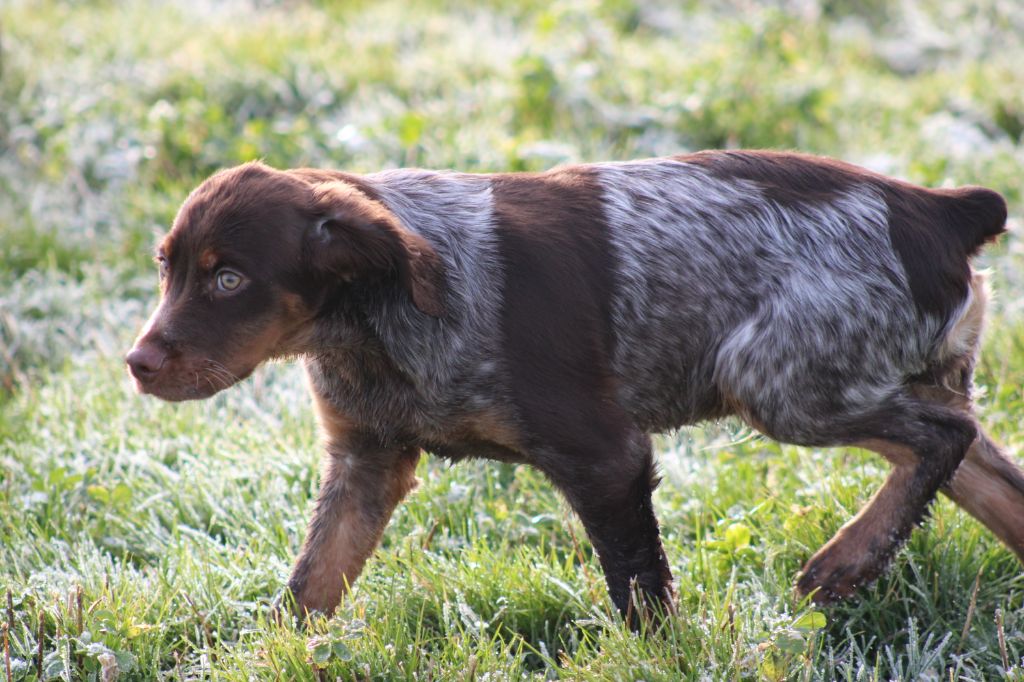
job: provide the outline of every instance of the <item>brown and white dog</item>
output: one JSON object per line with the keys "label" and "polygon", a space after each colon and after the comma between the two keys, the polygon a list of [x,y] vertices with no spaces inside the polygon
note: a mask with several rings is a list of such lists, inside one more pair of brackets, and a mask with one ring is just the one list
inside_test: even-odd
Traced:
{"label": "brown and white dog", "polygon": [[671,576],[650,499],[656,480],[649,433],[733,414],[778,441],[813,446],[855,445],[877,451],[893,464],[892,471],[877,495],[804,566],[797,588],[823,601],[846,596],[878,576],[941,489],[1024,558],[1024,474],[983,435],[972,412],[970,390],[987,294],[984,279],[967,262],[983,243],[1003,233],[1007,209],[1000,195],[980,187],[930,191],[840,162],[785,152],[707,152],[673,158],[562,167],[545,173],[480,175],[405,169],[366,175],[307,169],[280,171],[256,162],[216,173],[187,198],[158,253],[163,298],[126,359],[139,390],[168,400],[203,399],[247,376],[265,359],[301,356],[327,443],[321,491],[289,586],[300,608],[331,612],[376,546],[394,507],[415,484],[414,471],[422,449],[450,459],[477,456],[533,464],[561,489],[585,526],[602,563],[613,602],[624,613],[630,609],[631,580],[649,600],[671,605]]}

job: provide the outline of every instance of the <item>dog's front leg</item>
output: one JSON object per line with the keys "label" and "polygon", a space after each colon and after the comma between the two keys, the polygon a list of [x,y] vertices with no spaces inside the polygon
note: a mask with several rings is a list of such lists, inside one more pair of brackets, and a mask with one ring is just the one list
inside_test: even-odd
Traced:
{"label": "dog's front leg", "polygon": [[395,507],[417,482],[414,472],[420,455],[419,448],[391,449],[331,441],[323,461],[320,492],[308,528],[306,539],[288,583],[299,613],[317,611],[329,614],[336,608],[344,592],[356,579],[379,541]]}
{"label": "dog's front leg", "polygon": [[[650,440],[646,435],[633,431],[609,435],[607,441],[599,438],[582,447],[563,447],[556,451],[542,449],[540,466],[563,492],[581,520],[596,551],[604,573],[612,601],[633,629],[638,629],[642,618],[653,615],[652,606],[671,613],[674,608],[674,597],[671,583],[672,577],[660,538],[659,526],[652,507],[651,494],[657,483]],[[636,604],[635,595],[641,596],[642,603]]]}

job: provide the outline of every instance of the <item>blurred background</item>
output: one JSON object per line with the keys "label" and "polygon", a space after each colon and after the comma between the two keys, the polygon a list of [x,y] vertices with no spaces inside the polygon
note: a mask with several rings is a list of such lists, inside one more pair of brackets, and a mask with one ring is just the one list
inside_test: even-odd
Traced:
{"label": "blurred background", "polygon": [[662,639],[632,638],[611,615],[597,565],[577,525],[543,478],[523,467],[471,461],[453,469],[431,458],[420,465],[424,486],[402,507],[340,620],[305,632],[276,628],[261,615],[289,572],[316,486],[317,438],[298,366],[269,365],[242,385],[205,403],[171,406],[134,396],[120,360],[158,295],[152,249],[189,191],[214,170],[257,158],[277,167],[316,166],[363,172],[408,165],[476,171],[542,170],[561,163],[639,158],[720,147],[792,149],[834,156],[928,186],[983,184],[1005,194],[1014,233],[983,254],[998,291],[979,375],[981,409],[992,434],[1019,456],[1024,443],[1024,244],[1020,237],[1024,192],[1024,3],[1019,0],[679,0],[287,1],[0,1],[0,590],[11,590],[7,614],[14,679],[36,679],[37,651],[47,679],[99,678],[111,655],[123,674],[138,678],[323,679],[321,668],[342,679],[473,679],[478,669],[496,679],[994,679],[1024,674],[1024,578],[1014,557],[947,501],[864,598],[824,613],[793,602],[790,587],[800,565],[879,486],[887,467],[875,456],[779,447],[729,423],[692,429],[658,440],[665,482],[655,497],[684,615]]}
{"label": "blurred background", "polygon": [[60,362],[66,341],[32,337],[34,330],[9,318],[66,315],[79,338],[97,326],[74,326],[83,279],[105,278],[101,291],[137,296],[129,275],[148,266],[149,250],[189,190],[216,169],[260,157],[276,167],[323,166],[363,172],[406,165],[481,171],[541,169],[565,162],[635,158],[719,147],[796,149],[835,156],[927,185],[982,183],[1004,193],[1019,216],[1024,142],[1024,4],[1015,0],[814,0],[725,2],[604,0],[446,2],[27,2],[7,0],[0,7],[0,301],[5,314],[0,326],[0,383],[9,390],[15,377],[37,362]]}
{"label": "blurred background", "polygon": [[78,340],[39,338],[16,318],[86,314],[75,302],[91,295],[78,286],[90,277],[104,279],[101,291],[136,295],[129,275],[146,266],[154,235],[166,229],[186,191],[216,169],[260,157],[276,167],[321,166],[363,171],[406,165],[481,171],[540,169],[564,162],[634,158],[718,147],[782,148],[833,155],[924,184],[983,183],[1004,193],[1019,215],[1024,145],[1024,4],[1013,0],[794,0],[790,2],[670,2],[618,0],[446,2],[7,2],[0,9],[0,300],[5,315],[0,325],[0,382],[9,391],[15,377],[37,362],[56,362],[96,326],[68,320]]}

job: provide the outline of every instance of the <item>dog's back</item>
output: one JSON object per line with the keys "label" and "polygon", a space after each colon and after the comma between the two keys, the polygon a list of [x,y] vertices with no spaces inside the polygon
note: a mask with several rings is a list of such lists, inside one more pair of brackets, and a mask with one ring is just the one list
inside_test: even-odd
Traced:
{"label": "dog's back", "polygon": [[[444,390],[436,380],[461,377],[452,401],[483,400],[472,388],[514,380],[549,355],[561,353],[577,375],[593,372],[595,383],[615,383],[615,397],[643,428],[664,429],[739,410],[777,436],[804,443],[822,440],[810,427],[818,418],[876,405],[936,360],[943,336],[965,312],[970,290],[968,258],[982,242],[1002,232],[1006,207],[999,195],[984,189],[930,190],[891,180],[846,164],[803,155],[759,152],[710,152],[668,159],[572,166],[541,174],[488,176],[403,170],[365,176],[367,183],[408,228],[425,235],[445,261],[450,280],[448,323],[404,317],[388,306],[374,307],[395,357],[406,358],[412,375],[432,378],[435,394]],[[513,345],[537,346],[517,368]],[[396,321],[420,328],[396,329]]]}

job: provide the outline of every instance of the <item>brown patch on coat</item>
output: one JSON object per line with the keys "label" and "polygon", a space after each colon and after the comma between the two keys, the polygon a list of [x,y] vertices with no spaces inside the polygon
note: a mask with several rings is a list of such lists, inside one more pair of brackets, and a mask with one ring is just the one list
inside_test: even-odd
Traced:
{"label": "brown patch on coat", "polygon": [[[622,418],[606,407],[615,398],[610,360],[612,349],[610,302],[613,285],[613,255],[601,202],[602,191],[596,176],[585,168],[572,168],[541,174],[498,175],[492,180],[495,228],[505,272],[501,316],[504,349],[513,400],[530,437],[582,449],[593,440],[607,440],[608,432],[620,429]],[[607,416],[595,423],[594,415]]]}
{"label": "brown patch on coat", "polygon": [[424,449],[434,454],[455,461],[468,458],[485,458],[512,463],[521,463],[530,461],[530,454],[521,424],[510,416],[504,409],[490,408],[458,419],[456,423],[441,431],[425,435],[421,444]]}
{"label": "brown patch on coat", "polygon": [[513,419],[506,411],[495,408],[490,408],[469,415],[459,420],[453,428],[440,435],[439,441],[444,444],[472,443],[477,444],[488,444],[519,455],[520,459],[526,448],[524,435],[520,424]]}
{"label": "brown patch on coat", "polygon": [[523,449],[522,436],[519,426],[512,421],[509,416],[495,409],[483,411],[473,416],[468,422],[464,428],[459,430],[453,440],[473,440],[489,442],[514,450],[519,450]]}
{"label": "brown patch on coat", "polygon": [[200,268],[207,271],[212,270],[218,261],[218,255],[211,249],[206,249],[198,260]]}
{"label": "brown patch on coat", "polygon": [[309,390],[314,402],[314,409],[326,447],[342,450],[350,446],[350,436],[357,430],[357,424],[347,415],[337,410],[316,390]]}
{"label": "brown patch on coat", "polygon": [[631,605],[631,583],[644,595],[642,603],[671,606],[671,575],[660,541],[658,525],[651,504],[651,493],[656,483],[649,439],[638,431],[618,401],[612,368],[611,298],[615,285],[615,256],[603,207],[603,189],[591,169],[572,167],[541,174],[496,176],[492,182],[495,228],[505,276],[501,314],[503,352],[512,400],[532,462],[560,488],[579,515],[598,554],[613,602],[635,628],[641,622],[635,604]]}
{"label": "brown patch on coat", "polygon": [[890,462],[897,466],[911,467],[917,464],[921,459],[917,456],[911,448],[904,445],[881,439],[876,438],[853,443],[853,446],[873,451],[881,455]]}
{"label": "brown patch on coat", "polygon": [[915,302],[922,311],[949,318],[963,300],[971,281],[971,272],[967,259],[976,253],[982,244],[1005,231],[1006,207],[1001,195],[986,189],[966,187],[953,190],[927,190],[889,181],[884,187],[890,214],[890,232],[893,246],[901,258]]}
{"label": "brown patch on coat", "polygon": [[314,313],[306,305],[300,296],[290,292],[282,291],[277,293],[277,305],[273,319],[264,323],[262,330],[256,333],[246,345],[238,348],[234,358],[242,368],[252,368],[268,359],[295,355],[310,349],[313,331],[312,324]]}

